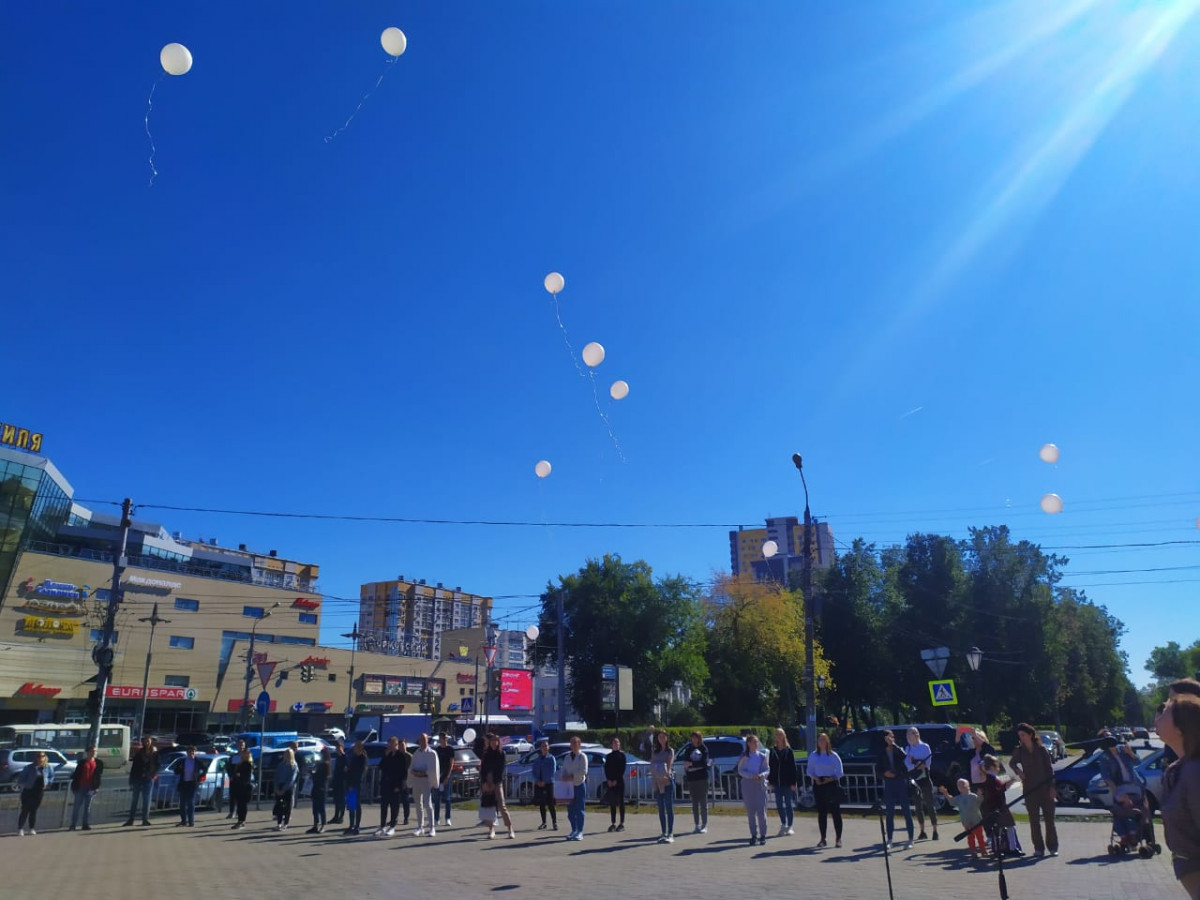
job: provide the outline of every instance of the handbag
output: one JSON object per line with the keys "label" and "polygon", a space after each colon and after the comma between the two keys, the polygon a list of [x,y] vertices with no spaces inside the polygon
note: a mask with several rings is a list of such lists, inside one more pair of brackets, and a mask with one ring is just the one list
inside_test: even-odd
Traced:
{"label": "handbag", "polygon": [[554,783],[554,800],[570,801],[575,799],[575,787],[572,780],[568,779],[557,779]]}

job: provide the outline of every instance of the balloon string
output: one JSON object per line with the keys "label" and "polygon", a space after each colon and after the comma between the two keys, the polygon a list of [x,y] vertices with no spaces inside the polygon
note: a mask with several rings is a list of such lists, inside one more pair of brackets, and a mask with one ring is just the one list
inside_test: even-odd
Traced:
{"label": "balloon string", "polygon": [[578,374],[582,378],[587,377],[587,374],[581,366],[571,343],[567,332],[561,318],[560,307],[558,302],[557,293],[553,295],[556,318],[562,334],[564,341]]}
{"label": "balloon string", "polygon": [[392,65],[400,58],[393,56],[385,63],[385,68],[377,80],[376,84],[365,93],[355,109],[342,126],[324,138],[324,143],[329,143],[348,128],[353,120],[369,98],[379,87],[388,71],[386,66]]}
{"label": "balloon string", "polygon": [[150,145],[150,150],[149,163],[151,171],[148,187],[152,187],[158,172],[155,166],[156,147],[149,126],[149,120],[152,110],[152,98],[157,86],[162,80],[164,76],[160,75],[158,79],[154,82],[148,97],[145,119],[145,129]]}
{"label": "balloon string", "polygon": [[613,443],[620,462],[625,463],[626,459],[606,413],[601,409],[594,371],[589,368],[588,373],[590,377],[593,395],[597,411],[603,424],[609,436]]}

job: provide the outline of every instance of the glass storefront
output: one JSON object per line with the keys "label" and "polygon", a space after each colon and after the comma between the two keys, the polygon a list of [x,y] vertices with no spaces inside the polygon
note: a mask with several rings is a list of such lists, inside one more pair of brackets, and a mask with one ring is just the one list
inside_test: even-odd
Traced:
{"label": "glass storefront", "polygon": [[38,456],[0,447],[0,607],[7,596],[19,556],[30,541],[51,541],[70,515],[72,489],[49,461]]}

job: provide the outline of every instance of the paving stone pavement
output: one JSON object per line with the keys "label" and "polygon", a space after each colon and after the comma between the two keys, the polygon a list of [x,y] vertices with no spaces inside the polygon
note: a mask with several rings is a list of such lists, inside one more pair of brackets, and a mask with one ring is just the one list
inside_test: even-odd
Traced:
{"label": "paving stone pavement", "polygon": [[[311,820],[300,812],[287,832],[274,832],[267,810],[251,814],[245,830],[233,832],[223,814],[200,812],[195,828],[175,828],[173,816],[159,814],[151,827],[98,824],[90,832],[44,831],[35,836],[0,835],[0,899],[9,900],[86,897],[90,900],[124,900],[136,896],[196,896],[226,900],[268,900],[321,897],[386,898],[517,895],[560,899],[631,896],[657,899],[796,895],[805,898],[887,898],[887,880],[877,818],[847,817],[843,849],[816,849],[816,817],[798,816],[795,836],[775,837],[776,818],[765,846],[750,847],[744,816],[713,814],[707,835],[690,834],[690,808],[675,819],[683,833],[670,845],[655,843],[660,829],[654,813],[630,813],[624,833],[607,833],[608,815],[589,809],[584,842],[566,842],[566,816],[560,816],[561,831],[536,831],[537,813],[519,806],[513,809],[518,838],[487,840],[472,809],[463,808],[435,838],[414,838],[411,827],[388,839],[344,837],[337,825],[318,836],[304,834]],[[1173,877],[1167,852],[1147,861],[1134,856],[1112,858],[1107,854],[1108,822],[1060,822],[1060,857],[1018,860],[1004,867],[1010,897],[1046,900],[1158,900],[1185,896]],[[958,827],[943,827],[940,842],[923,841],[890,857],[895,898],[970,897],[974,900],[999,896],[996,866],[969,861],[963,844],[951,840]],[[377,825],[377,807],[366,808],[364,825]],[[1028,825],[1017,825],[1028,850]]]}

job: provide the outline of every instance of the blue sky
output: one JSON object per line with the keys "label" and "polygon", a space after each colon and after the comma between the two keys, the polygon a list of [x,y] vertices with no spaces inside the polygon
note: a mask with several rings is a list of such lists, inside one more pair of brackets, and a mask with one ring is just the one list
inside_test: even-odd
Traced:
{"label": "blue sky", "polygon": [[[0,418],[44,431],[47,451],[84,498],[194,507],[433,519],[719,526],[599,529],[287,520],[143,510],[172,529],[321,563],[327,593],[353,599],[361,582],[405,575],[495,596],[508,625],[527,625],[546,581],[608,551],[702,580],[728,567],[727,526],[803,510],[791,453],[803,452],[814,514],[829,521],[839,541],[901,542],[907,533],[1003,523],[1048,547],[1181,541],[1169,546],[1069,550],[1068,579],[1124,621],[1133,679],[1154,644],[1200,638],[1197,480],[1198,284],[1200,25],[1196,2],[643,3],[229,3],[0,5],[0,93],[6,118],[0,165],[5,234],[0,253],[7,380]],[[566,275],[560,313],[575,349],[597,340],[608,350],[594,385],[576,372],[541,280],[552,269]],[[158,82],[150,121],[159,175],[151,188],[144,118],[161,46],[177,40],[193,51],[193,71]],[[392,24],[407,32],[408,52],[389,67],[378,34]],[[350,628],[355,603],[326,603],[327,638]],[[1042,515],[1037,499],[1050,490],[1065,498],[1062,516]],[[385,71],[348,130],[325,142]],[[1063,451],[1057,467],[1037,459],[1047,440]],[[619,404],[606,395],[617,377],[632,388]],[[544,481],[532,472],[542,457],[555,467]]]}

